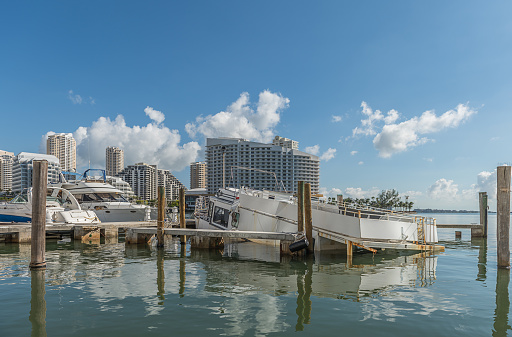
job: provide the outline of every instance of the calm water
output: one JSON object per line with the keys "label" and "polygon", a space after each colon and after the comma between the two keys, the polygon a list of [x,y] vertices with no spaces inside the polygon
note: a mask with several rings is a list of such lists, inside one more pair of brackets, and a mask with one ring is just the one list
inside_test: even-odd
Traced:
{"label": "calm water", "polygon": [[[47,245],[47,270],[43,272],[29,272],[30,245],[0,244],[0,336],[167,336],[175,334],[209,336],[252,336],[281,335],[350,336],[512,336],[509,320],[509,271],[496,270],[496,215],[489,215],[490,234],[486,244],[482,239],[471,240],[469,230],[463,230],[462,240],[454,240],[454,230],[439,230],[446,252],[433,256],[387,253],[354,255],[353,266],[347,266],[346,258],[323,254],[304,261],[280,260],[278,254],[268,247],[247,243],[227,246],[223,251],[180,250],[179,244],[170,241],[163,251],[120,244],[85,245],[73,242],[61,244],[50,240]],[[439,223],[477,223],[479,214],[435,214]]]}

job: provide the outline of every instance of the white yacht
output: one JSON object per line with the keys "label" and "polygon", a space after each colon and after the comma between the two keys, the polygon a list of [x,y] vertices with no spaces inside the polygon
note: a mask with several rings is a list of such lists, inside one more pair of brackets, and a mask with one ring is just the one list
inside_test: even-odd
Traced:
{"label": "white yacht", "polygon": [[[438,240],[435,219],[426,218],[393,211],[343,204],[330,204],[317,200],[312,200],[313,244],[315,250],[339,249],[349,241],[359,247],[373,250],[381,248],[422,250],[433,249]],[[298,207],[296,197],[290,193],[256,190],[245,188],[225,188],[218,191],[216,195],[208,199],[202,198],[198,199],[195,215],[197,228],[270,232],[279,232],[294,233],[299,239],[304,233],[298,233],[297,216]]]}
{"label": "white yacht", "polygon": [[70,192],[77,200],[83,209],[88,210],[93,210],[102,222],[121,222],[144,221],[150,221],[152,208],[146,205],[133,204],[123,197],[122,192],[106,182],[105,170],[89,169],[84,172],[80,179],[66,181],[51,185],[64,188]]}
{"label": "white yacht", "polygon": [[[70,192],[64,189],[55,187],[48,187],[47,191],[46,206],[46,223],[69,223],[76,224],[99,223],[100,221],[93,210],[82,210],[79,204]],[[9,202],[0,204],[0,222],[31,222],[32,212],[32,189],[25,189],[22,193],[18,195]]]}

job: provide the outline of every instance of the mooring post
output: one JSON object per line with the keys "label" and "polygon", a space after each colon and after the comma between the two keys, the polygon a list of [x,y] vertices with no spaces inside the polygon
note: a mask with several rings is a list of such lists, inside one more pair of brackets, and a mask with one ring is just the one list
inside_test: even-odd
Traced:
{"label": "mooring post", "polygon": [[31,256],[30,269],[46,269],[45,253],[46,243],[45,239],[46,213],[47,178],[48,168],[48,162],[45,160],[34,160],[33,163],[32,200],[32,215],[31,238]]}
{"label": "mooring post", "polygon": [[304,224],[306,237],[309,243],[307,250],[309,252],[314,252],[314,243],[312,235],[312,218],[311,195],[311,187],[310,183],[305,183],[304,186]]}
{"label": "mooring post", "polygon": [[346,240],[347,250],[347,265],[350,269],[352,267],[353,251],[353,242],[348,240]]}
{"label": "mooring post", "polygon": [[487,192],[479,192],[479,202],[480,222],[481,226],[482,224],[483,230],[483,237],[487,237],[488,229],[488,212],[487,205],[488,201]]}
{"label": "mooring post", "polygon": [[510,197],[511,175],[511,166],[499,166],[497,169],[497,254],[498,268],[510,268],[510,253],[509,240],[510,218]]}
{"label": "mooring post", "polygon": [[164,230],[165,208],[166,203],[165,192],[165,187],[163,186],[159,186],[158,189],[158,209],[157,232],[157,246],[159,247],[163,247],[164,245]]}
{"label": "mooring post", "polygon": [[[180,228],[186,228],[185,211],[185,190],[184,188],[180,188],[179,195],[179,205],[180,209],[179,211],[180,219]],[[180,239],[181,244],[186,244],[186,237],[185,235],[181,235],[180,237],[181,241]]]}
{"label": "mooring post", "polygon": [[303,232],[304,230],[304,181],[298,181],[297,203],[298,205],[298,232]]}

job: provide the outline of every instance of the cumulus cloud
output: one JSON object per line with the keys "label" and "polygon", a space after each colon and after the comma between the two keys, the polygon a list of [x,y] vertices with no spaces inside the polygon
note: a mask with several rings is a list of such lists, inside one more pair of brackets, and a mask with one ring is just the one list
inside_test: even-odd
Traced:
{"label": "cumulus cloud", "polygon": [[323,153],[320,157],[320,160],[327,161],[328,161],[334,158],[335,157],[336,149],[332,148],[329,148],[328,150]]}
{"label": "cumulus cloud", "polygon": [[341,122],[342,120],[342,116],[333,115],[332,118],[332,122],[334,123]]}
{"label": "cumulus cloud", "polygon": [[337,150],[333,148],[330,148],[322,154],[320,156],[319,154],[320,152],[320,147],[317,143],[317,145],[306,147],[304,151],[307,153],[317,156],[319,155],[319,158],[320,160],[327,161],[334,158]]}
{"label": "cumulus cloud", "polygon": [[350,152],[350,153],[352,156],[358,153],[358,151],[354,151],[356,150]]}
{"label": "cumulus cloud", "polygon": [[358,165],[362,165],[365,163],[362,161],[360,161],[359,160]]}
{"label": "cumulus cloud", "polygon": [[307,153],[315,155],[318,155],[320,147],[318,146],[320,145],[313,145],[315,146],[306,147],[304,151]]}
{"label": "cumulus cloud", "polygon": [[349,187],[345,189],[344,193],[345,193],[344,197],[359,198],[370,198],[370,197],[378,195],[380,192],[380,190],[374,187],[372,189],[368,190],[363,190],[363,189],[359,187],[355,188],[353,187]]}
{"label": "cumulus cloud", "polygon": [[158,124],[162,123],[165,119],[165,116],[161,111],[155,110],[151,107],[147,106],[144,110],[144,111],[147,116]]}
{"label": "cumulus cloud", "polygon": [[371,136],[375,135],[373,142],[374,146],[379,152],[379,157],[388,158],[395,154],[426,143],[431,140],[423,135],[435,133],[448,128],[455,128],[465,121],[477,111],[468,107],[466,104],[460,104],[454,109],[448,111],[439,116],[432,111],[426,111],[418,117],[417,116],[403,122],[396,124],[400,116],[396,110],[391,110],[385,115],[379,110],[374,111],[363,101],[361,105],[362,109],[362,114],[367,117],[361,121],[361,126],[353,129],[353,137],[360,135]]}
{"label": "cumulus cloud", "polygon": [[335,197],[339,194],[342,194],[342,190],[338,188],[331,188],[329,189],[324,187],[320,187],[319,189],[319,193],[323,195],[325,198],[330,197]]}
{"label": "cumulus cloud", "polygon": [[289,99],[284,97],[280,94],[270,92],[268,89],[259,94],[259,99],[254,110],[251,106],[249,95],[247,92],[242,93],[238,99],[229,106],[226,110],[213,115],[209,115],[205,117],[201,116],[197,117],[194,123],[190,123],[186,124],[185,128],[190,137],[194,138],[199,134],[205,137],[222,137],[243,138],[255,141],[268,142],[272,139],[275,133],[273,128],[280,122],[280,112],[289,106]]}
{"label": "cumulus cloud", "polygon": [[[149,164],[156,164],[160,168],[179,171],[188,166],[190,162],[196,161],[200,147],[197,142],[190,142],[182,145],[179,132],[168,128],[160,123],[151,123],[141,126],[137,125],[131,126],[127,125],[123,116],[119,115],[113,120],[107,117],[100,117],[89,126],[80,126],[73,134],[77,144],[77,155],[78,167],[85,167],[90,159],[91,167],[101,168],[105,166],[105,149],[109,146],[117,146],[124,150],[126,166],[139,162],[145,162]],[[163,116],[156,114],[158,120],[163,120]]]}
{"label": "cumulus cloud", "polygon": [[428,192],[428,196],[434,199],[455,199],[459,190],[458,185],[452,180],[448,180],[444,178],[437,180],[434,184],[429,187]]}

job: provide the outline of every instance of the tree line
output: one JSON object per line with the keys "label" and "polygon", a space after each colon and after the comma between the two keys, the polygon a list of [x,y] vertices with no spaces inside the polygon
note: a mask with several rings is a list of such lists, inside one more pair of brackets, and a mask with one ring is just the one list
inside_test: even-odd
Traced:
{"label": "tree line", "polygon": [[[377,196],[373,196],[370,198],[344,198],[343,201],[348,204],[356,204],[360,206],[368,206],[378,208],[386,209],[390,210],[409,211],[413,208],[414,202],[408,200],[410,196],[404,195],[404,200],[394,188],[389,190],[382,190]],[[328,197],[328,203],[332,204],[336,204],[336,198]]]}

